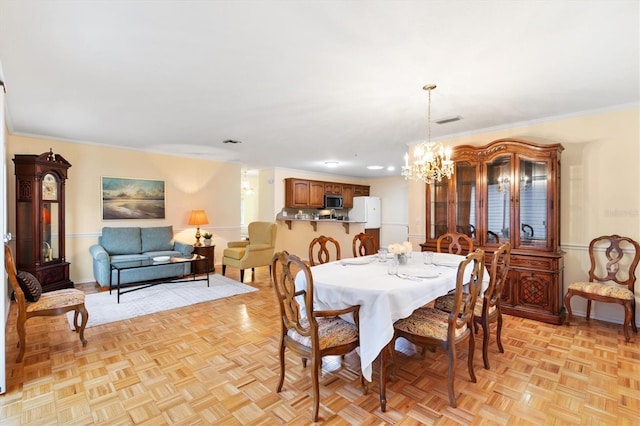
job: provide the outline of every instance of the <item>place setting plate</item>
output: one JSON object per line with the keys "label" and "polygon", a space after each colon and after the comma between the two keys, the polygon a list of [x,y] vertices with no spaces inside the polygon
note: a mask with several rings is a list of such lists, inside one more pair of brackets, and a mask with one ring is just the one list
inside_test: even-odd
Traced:
{"label": "place setting plate", "polygon": [[352,258],[346,259],[339,261],[340,265],[344,266],[355,265],[365,265],[369,264],[375,260],[375,258],[369,257],[362,257],[358,258]]}

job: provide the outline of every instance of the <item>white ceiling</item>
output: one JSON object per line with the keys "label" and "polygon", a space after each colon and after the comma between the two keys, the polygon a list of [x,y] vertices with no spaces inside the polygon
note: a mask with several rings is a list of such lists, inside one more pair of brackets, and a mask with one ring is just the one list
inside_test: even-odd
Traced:
{"label": "white ceiling", "polygon": [[[398,175],[406,147],[427,138],[427,94],[421,87],[429,82],[439,85],[432,95],[432,120],[460,115],[463,120],[445,125],[432,124],[432,140],[493,128],[500,128],[578,114],[638,105],[640,101],[640,9],[638,0],[406,1],[250,1],[66,1],[0,0],[0,76],[6,81],[7,121],[11,133],[241,163],[244,168],[280,167],[326,172],[324,161],[340,161],[336,174],[365,177]],[[366,165],[396,166],[396,171],[367,171]],[[237,145],[222,144],[227,138],[244,142]]]}

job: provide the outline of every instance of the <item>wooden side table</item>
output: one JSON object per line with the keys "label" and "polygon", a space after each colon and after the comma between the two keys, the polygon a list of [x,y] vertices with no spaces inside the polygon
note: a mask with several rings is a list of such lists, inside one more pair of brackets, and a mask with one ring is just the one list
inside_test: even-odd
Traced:
{"label": "wooden side table", "polygon": [[209,261],[209,269],[207,272],[206,263],[203,261],[195,262],[195,266],[194,266],[196,274],[203,274],[211,272],[215,274],[215,244],[210,246],[195,246],[193,252],[195,254],[201,255],[207,257]]}

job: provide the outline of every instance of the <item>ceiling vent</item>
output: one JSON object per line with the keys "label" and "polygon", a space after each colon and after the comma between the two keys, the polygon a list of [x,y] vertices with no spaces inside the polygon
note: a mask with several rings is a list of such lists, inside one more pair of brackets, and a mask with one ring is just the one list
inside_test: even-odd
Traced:
{"label": "ceiling vent", "polygon": [[445,124],[461,120],[463,118],[460,116],[453,116],[455,117],[451,117],[445,118],[435,121],[436,124]]}

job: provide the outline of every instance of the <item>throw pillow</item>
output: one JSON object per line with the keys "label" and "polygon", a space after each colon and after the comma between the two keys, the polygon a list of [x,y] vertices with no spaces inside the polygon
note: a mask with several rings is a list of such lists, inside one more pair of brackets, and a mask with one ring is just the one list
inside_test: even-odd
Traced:
{"label": "throw pillow", "polygon": [[19,284],[21,288],[24,293],[26,299],[31,302],[37,302],[42,294],[42,287],[37,278],[28,272],[24,271],[19,271],[17,274],[17,279]]}

